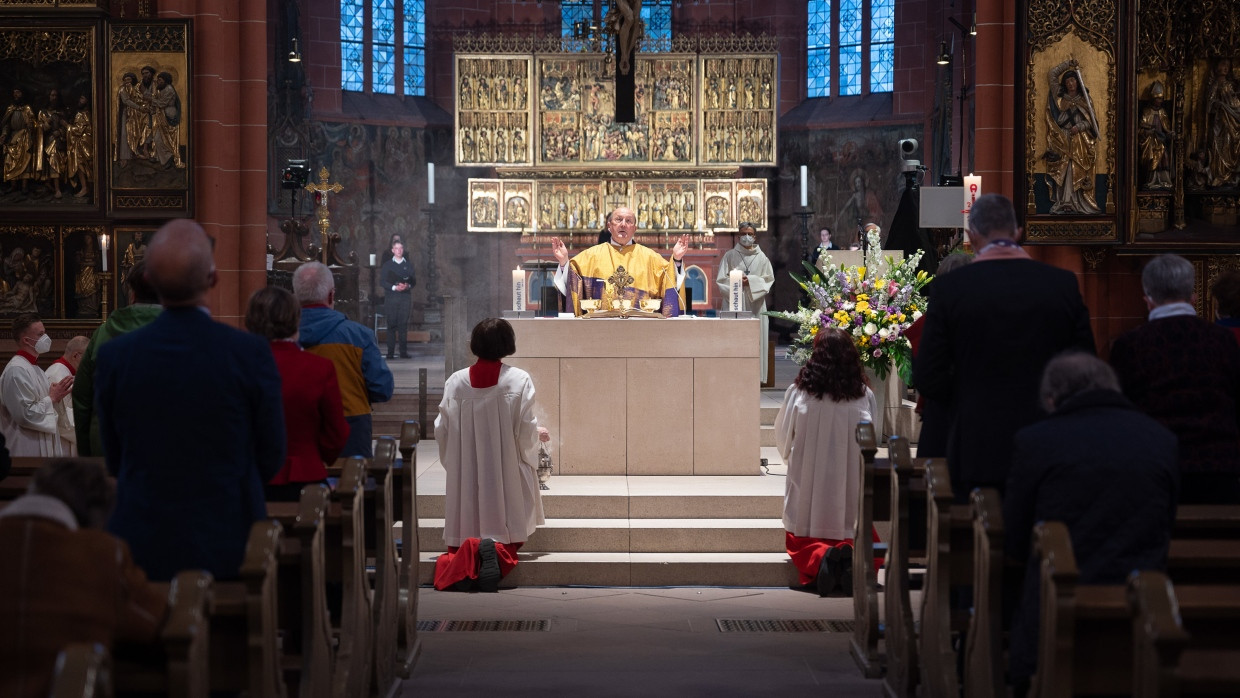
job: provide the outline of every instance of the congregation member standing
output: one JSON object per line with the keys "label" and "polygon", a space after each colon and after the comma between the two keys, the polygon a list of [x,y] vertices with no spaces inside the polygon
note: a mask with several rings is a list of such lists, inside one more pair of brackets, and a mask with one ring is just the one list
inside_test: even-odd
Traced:
{"label": "congregation member standing", "polygon": [[341,312],[334,310],[335,286],[330,269],[319,262],[309,262],[298,268],[293,277],[293,291],[301,306],[299,344],[310,352],[331,360],[335,367],[346,420],[350,428],[349,437],[340,457],[362,456],[373,457],[371,404],[390,400],[394,390],[394,376],[384,361],[371,329],[350,320]]}
{"label": "congregation member standing", "polygon": [[266,500],[271,501],[298,501],[303,485],[319,483],[326,484],[327,474],[326,465],[334,462],[347,441],[349,428],[344,416],[335,369],[331,361],[302,349],[298,343],[300,308],[292,292],[270,285],[254,293],[250,299],[244,324],[250,332],[268,339],[281,379],[287,443],[285,464],[266,486]]}
{"label": "congregation member standing", "polygon": [[51,350],[51,340],[45,331],[43,322],[34,313],[21,313],[13,319],[13,337],[18,347],[17,352],[0,375],[0,427],[12,456],[64,456],[64,438],[73,427],[62,400],[72,391],[73,377],[69,376],[54,384],[50,383],[45,373],[37,364],[38,356]]}
{"label": "congregation member standing", "polygon": [[139,261],[132,267],[125,280],[129,304],[110,312],[107,319],[92,335],[76,374],[73,386],[73,401],[74,425],[77,435],[76,441],[79,455],[98,457],[104,455],[99,435],[98,415],[94,405],[95,370],[99,348],[107,341],[150,323],[162,312],[156,293],[145,276],[146,268],[145,261]]}
{"label": "congregation member standing", "polygon": [[1030,558],[1032,529],[1038,521],[1061,521],[1067,526],[1083,584],[1123,584],[1133,570],[1165,569],[1180,479],[1175,436],[1122,396],[1115,373],[1098,357],[1075,351],[1052,359],[1043,373],[1040,392],[1049,417],[1016,432],[1012,466],[1003,503],[1007,555],[1012,562],[1025,567],[1024,585],[1011,634],[1011,676],[1022,688],[1035,671],[1038,649],[1040,565]]}
{"label": "congregation member standing", "polygon": [[777,447],[787,467],[783,520],[786,531],[786,546],[802,585],[814,585],[822,597],[838,588],[848,595],[852,593],[852,551],[858,504],[860,448],[854,435],[858,422],[871,420],[877,408],[874,393],[866,386],[860,355],[850,335],[831,327],[816,334],[811,356],[786,392],[774,425]]}
{"label": "congregation member standing", "polygon": [[285,460],[285,434],[280,378],[266,340],[214,321],[206,307],[207,295],[217,280],[210,239],[196,222],[180,218],[161,227],[147,249],[145,273],[165,309],[152,323],[109,341],[100,348],[96,373],[96,392],[102,444],[108,469],[117,479],[117,506],[107,528],[130,544],[136,561],[155,580],[169,580],[182,569],[205,569],[221,580],[237,577],[252,522],[266,518],[264,484],[276,474]]}
{"label": "congregation member standing", "polygon": [[716,280],[725,308],[730,308],[730,271],[737,270],[742,271],[741,310],[750,311],[760,322],[759,330],[760,346],[760,382],[765,383],[768,372],[768,317],[765,313],[767,297],[774,283],[774,272],[770,261],[757,243],[755,226],[745,221],[739,227],[740,238],[734,248],[726,252],[722,258]]}
{"label": "congregation member standing", "polygon": [[1146,265],[1142,274],[1143,293],[1149,312],[1147,323],[1116,338],[1109,356],[1125,395],[1142,410],[1172,431],[1179,438],[1179,462],[1182,473],[1180,502],[1199,504],[1240,504],[1240,348],[1230,330],[1197,317],[1195,306],[1195,272],[1192,263],[1176,255],[1159,255]]}
{"label": "congregation member standing", "polygon": [[13,501],[0,512],[0,548],[7,560],[0,568],[0,696],[7,698],[44,698],[50,694],[58,654],[71,643],[98,643],[110,650],[115,641],[154,642],[166,616],[166,593],[149,583],[142,569],[135,565],[127,543],[101,530],[113,503],[113,487],[101,465],[81,460],[56,460],[34,472],[29,493]]}
{"label": "congregation member standing", "polygon": [[[53,385],[69,377],[74,377],[80,364],[89,341],[87,337],[78,335],[70,339],[61,357],[45,370],[49,383]],[[72,393],[64,397],[61,401],[69,421],[70,430],[61,434],[61,445],[62,453],[67,456],[77,456],[76,433],[72,401]],[[76,386],[76,379],[72,382]]]}
{"label": "congregation member standing", "polygon": [[400,358],[410,358],[407,345],[409,316],[411,304],[411,290],[416,284],[412,264],[404,255],[404,244],[397,240],[391,247],[392,257],[382,264],[380,277],[384,293],[384,313],[387,319],[387,351],[386,358],[390,360],[395,358],[395,349],[399,339]]}
{"label": "congregation member standing", "polygon": [[1011,461],[1013,433],[1044,415],[1038,396],[1038,384],[1043,368],[1054,355],[1072,348],[1094,354],[1095,348],[1089,317],[1073,273],[1032,260],[1018,244],[1021,233],[1011,201],[1000,194],[985,194],[975,201],[969,213],[968,237],[977,253],[973,262],[935,281],[921,342],[913,362],[915,386],[928,398],[950,405],[947,454],[954,494],[959,502],[967,502],[970,490],[983,486],[1004,490]]}
{"label": "congregation member standing", "polygon": [[444,538],[448,552],[437,557],[434,578],[435,589],[496,591],[500,580],[517,565],[517,551],[544,520],[537,470],[540,443],[551,440],[547,430],[539,426],[535,413],[534,383],[527,372],[500,362],[515,352],[515,332],[508,321],[491,317],[478,324],[473,330],[469,347],[478,360],[472,367],[455,372],[446,382],[434,428],[435,438],[446,474]]}

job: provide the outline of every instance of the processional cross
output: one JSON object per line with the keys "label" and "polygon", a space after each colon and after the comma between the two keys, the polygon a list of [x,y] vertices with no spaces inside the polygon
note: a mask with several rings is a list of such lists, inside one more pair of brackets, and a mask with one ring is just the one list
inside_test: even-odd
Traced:
{"label": "processional cross", "polygon": [[328,264],[328,245],[330,225],[329,215],[329,194],[339,193],[344,187],[339,183],[329,183],[329,170],[323,165],[318,173],[319,181],[306,184],[304,188],[315,194],[316,202],[315,217],[321,233],[323,263]]}

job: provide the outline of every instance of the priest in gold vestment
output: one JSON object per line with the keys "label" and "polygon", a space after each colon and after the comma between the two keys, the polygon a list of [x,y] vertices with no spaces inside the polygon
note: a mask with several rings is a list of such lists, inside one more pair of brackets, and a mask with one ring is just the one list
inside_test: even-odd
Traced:
{"label": "priest in gold vestment", "polygon": [[661,313],[665,318],[680,315],[684,306],[683,292],[685,271],[682,259],[689,247],[688,235],[679,236],[672,249],[672,260],[666,260],[649,248],[633,241],[637,225],[636,216],[630,208],[619,207],[607,215],[607,229],[611,234],[611,241],[592,246],[569,259],[568,249],[559,238],[552,238],[552,251],[559,265],[554,278],[555,287],[571,301],[571,307],[575,314],[581,315],[580,301],[584,299],[601,299],[606,309],[612,299],[629,299],[634,307],[640,307],[640,301],[647,299],[662,299]]}

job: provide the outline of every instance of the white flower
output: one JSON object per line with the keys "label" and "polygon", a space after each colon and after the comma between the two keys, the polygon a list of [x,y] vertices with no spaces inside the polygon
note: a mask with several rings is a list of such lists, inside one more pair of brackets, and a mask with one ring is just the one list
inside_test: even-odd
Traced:
{"label": "white flower", "polygon": [[914,322],[921,318],[923,314],[919,311],[914,311],[912,315],[912,318]]}
{"label": "white flower", "polygon": [[864,329],[865,334],[872,335],[876,333],[878,329],[874,323],[870,322],[865,324]]}
{"label": "white flower", "polygon": [[885,339],[890,335],[890,330],[887,328],[883,328],[878,330],[878,337]]}
{"label": "white flower", "polygon": [[842,304],[842,309],[848,311],[855,309],[855,303],[852,301],[847,301]]}

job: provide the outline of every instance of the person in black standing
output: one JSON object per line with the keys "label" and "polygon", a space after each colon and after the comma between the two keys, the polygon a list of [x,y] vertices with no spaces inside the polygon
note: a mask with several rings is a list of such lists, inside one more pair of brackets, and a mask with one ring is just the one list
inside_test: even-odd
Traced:
{"label": "person in black standing", "polygon": [[401,358],[410,358],[407,345],[408,322],[411,300],[411,289],[416,284],[412,265],[404,255],[404,245],[397,240],[391,247],[392,257],[384,262],[381,269],[381,280],[385,293],[384,307],[388,322],[387,333],[387,359],[394,359],[397,338],[399,337]]}

